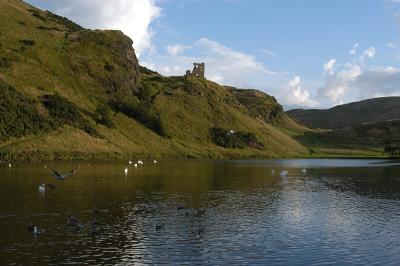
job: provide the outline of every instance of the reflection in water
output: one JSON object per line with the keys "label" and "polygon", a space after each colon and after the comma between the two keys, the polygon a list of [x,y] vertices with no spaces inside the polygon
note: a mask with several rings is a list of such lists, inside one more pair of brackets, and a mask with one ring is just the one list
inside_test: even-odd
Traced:
{"label": "reflection in water", "polygon": [[[155,264],[161,263],[174,264],[224,264],[228,263],[245,264],[318,264],[335,262],[339,264],[394,264],[400,260],[400,167],[396,164],[382,164],[369,160],[313,160],[221,161],[204,161],[200,160],[147,162],[141,167],[128,166],[128,173],[124,175],[125,163],[75,163],[76,175],[67,178],[63,181],[56,181],[49,170],[39,165],[13,165],[12,170],[5,166],[0,166],[0,225],[3,229],[0,240],[0,256],[2,264],[64,264],[71,263],[104,264],[126,264],[130,263]],[[35,237],[26,230],[29,221],[47,231]],[[71,214],[84,226],[77,231],[67,227],[67,221]],[[70,170],[70,163],[46,163],[62,170]],[[38,193],[38,185],[43,184],[55,184],[53,189],[46,188],[45,193]],[[283,170],[289,171],[286,177],[278,175]]]}

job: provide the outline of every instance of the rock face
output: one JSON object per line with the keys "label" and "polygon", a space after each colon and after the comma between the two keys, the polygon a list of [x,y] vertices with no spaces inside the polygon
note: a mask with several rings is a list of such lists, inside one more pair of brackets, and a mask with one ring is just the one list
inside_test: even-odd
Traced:
{"label": "rock face", "polygon": [[282,107],[276,100],[274,97],[260,91],[248,89],[238,89],[231,87],[227,87],[236,97],[241,104],[245,106],[248,110],[250,115],[253,117],[259,118],[263,120],[268,123],[277,124],[281,124],[285,122],[285,114]]}
{"label": "rock face", "polygon": [[96,83],[100,83],[100,87],[105,89],[107,93],[117,93],[124,94],[128,96],[132,96],[133,92],[137,91],[138,86],[139,66],[132,44],[132,40],[120,31],[94,31],[84,30],[77,32],[67,34],[66,49],[68,56],[68,61],[75,75],[83,84],[92,82]]}

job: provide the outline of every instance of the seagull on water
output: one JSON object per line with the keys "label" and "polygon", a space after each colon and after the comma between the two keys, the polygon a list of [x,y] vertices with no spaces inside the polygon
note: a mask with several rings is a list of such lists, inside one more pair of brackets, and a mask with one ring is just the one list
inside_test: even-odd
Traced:
{"label": "seagull on water", "polygon": [[133,162],[130,160],[127,162],[131,165]]}
{"label": "seagull on water", "polygon": [[134,167],[137,168],[138,166],[137,162],[136,164],[135,162]]}
{"label": "seagull on water", "polygon": [[138,164],[141,165],[143,165],[143,161],[142,160],[138,160]]}
{"label": "seagull on water", "polygon": [[300,171],[304,174],[308,173],[306,172],[308,171],[304,168]]}
{"label": "seagull on water", "polygon": [[128,173],[128,167],[125,167],[124,172],[126,176]]}
{"label": "seagull on water", "polygon": [[62,180],[66,179],[64,178],[73,174],[75,174],[75,170],[73,169],[69,172],[63,175],[58,172],[52,168],[50,167],[49,167],[53,172],[56,178],[56,179],[61,180]]}
{"label": "seagull on water", "polygon": [[154,164],[158,163],[157,162],[157,160],[153,160]]}
{"label": "seagull on water", "polygon": [[45,191],[45,187],[46,185],[45,184],[41,184],[41,186],[40,184],[38,189],[40,193],[44,193]]}
{"label": "seagull on water", "polygon": [[11,163],[8,163],[8,167],[12,168],[10,167],[12,166]]}
{"label": "seagull on water", "polygon": [[280,174],[282,176],[287,176],[288,175],[288,171],[284,170],[282,170]]}

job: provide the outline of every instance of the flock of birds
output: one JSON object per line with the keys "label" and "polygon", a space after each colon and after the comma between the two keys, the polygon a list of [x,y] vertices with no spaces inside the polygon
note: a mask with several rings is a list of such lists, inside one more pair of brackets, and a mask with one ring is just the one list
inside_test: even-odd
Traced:
{"label": "flock of birds", "polygon": [[[70,215],[68,219],[66,224],[66,228],[78,231],[83,230],[84,226],[78,219],[71,215]],[[100,229],[100,225],[95,215],[100,212],[94,208],[93,213],[93,218],[91,224],[91,234],[94,236],[99,235],[101,231]],[[62,174],[53,168],[49,167],[57,180],[63,180],[67,177],[75,174],[75,168],[66,173]],[[29,221],[27,228],[29,232],[35,235],[42,234],[46,230],[40,229]],[[39,193],[44,193],[47,187],[53,189],[56,187],[52,184],[40,184],[38,188]],[[133,163],[130,159],[127,164],[132,165],[136,168],[140,165],[142,165],[145,163],[141,160],[136,161],[138,162]],[[126,176],[128,172],[128,167],[125,167],[124,172]],[[153,163],[156,164],[158,160],[153,160]],[[8,163],[8,167],[12,167],[11,163]],[[159,226],[156,226],[156,230],[160,229]],[[44,168],[48,168],[45,165]]]}

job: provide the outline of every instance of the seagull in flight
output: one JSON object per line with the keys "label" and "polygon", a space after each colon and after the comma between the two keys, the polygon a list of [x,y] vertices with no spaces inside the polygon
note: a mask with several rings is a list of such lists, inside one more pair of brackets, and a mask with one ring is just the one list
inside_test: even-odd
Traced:
{"label": "seagull in flight", "polygon": [[73,174],[75,174],[75,169],[73,169],[69,172],[63,175],[58,172],[54,169],[50,167],[50,168],[53,172],[55,175],[56,179],[61,180],[63,180],[66,179],[64,178]]}

